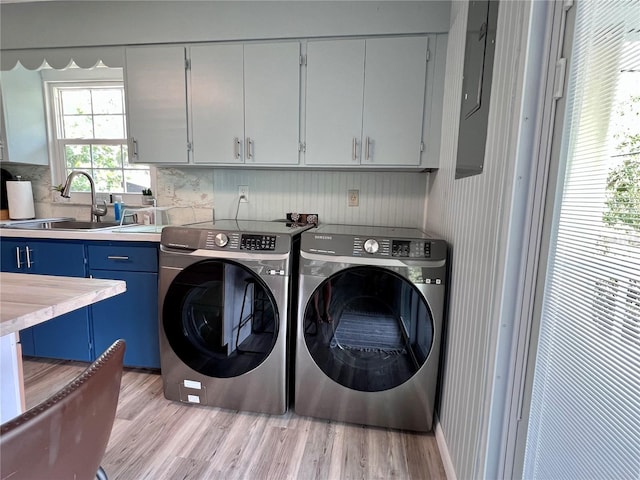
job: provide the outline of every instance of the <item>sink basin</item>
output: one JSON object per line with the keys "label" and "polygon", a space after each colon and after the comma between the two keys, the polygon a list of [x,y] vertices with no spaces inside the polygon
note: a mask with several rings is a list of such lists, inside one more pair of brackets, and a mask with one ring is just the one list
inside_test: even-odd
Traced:
{"label": "sink basin", "polygon": [[59,221],[38,221],[19,223],[5,226],[5,228],[13,228],[37,230],[45,229],[68,230],[102,230],[120,226],[120,222],[103,221],[99,222],[71,220],[61,220]]}

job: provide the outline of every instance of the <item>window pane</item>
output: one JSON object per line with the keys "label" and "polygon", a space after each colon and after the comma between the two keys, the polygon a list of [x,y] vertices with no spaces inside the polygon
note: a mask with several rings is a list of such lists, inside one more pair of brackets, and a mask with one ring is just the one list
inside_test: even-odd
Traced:
{"label": "window pane", "polygon": [[91,114],[91,97],[89,89],[65,89],[60,91],[62,103],[62,115],[87,114]]}
{"label": "window pane", "polygon": [[97,192],[122,192],[122,171],[120,170],[97,169],[93,171],[93,176]]}
{"label": "window pane", "polygon": [[92,145],[93,159],[93,168],[111,168],[120,169],[122,166],[121,149],[119,145],[114,146],[112,145]]}
{"label": "window pane", "polygon": [[62,138],[74,139],[89,139],[94,138],[92,117],[89,115],[75,115],[71,116],[67,116],[63,117],[63,129]]}
{"label": "window pane", "polygon": [[125,138],[124,129],[123,116],[119,115],[94,115],[95,129],[95,138],[102,139],[121,139]]}
{"label": "window pane", "polygon": [[125,178],[125,191],[129,193],[141,193],[143,188],[150,188],[150,176],[148,168],[144,170],[124,170]]}
{"label": "window pane", "polygon": [[75,169],[91,169],[91,161],[90,146],[86,145],[65,145],[65,165],[68,172]]}
{"label": "window pane", "polygon": [[118,114],[123,113],[122,89],[118,88],[118,89],[92,89],[93,109],[94,114]]}

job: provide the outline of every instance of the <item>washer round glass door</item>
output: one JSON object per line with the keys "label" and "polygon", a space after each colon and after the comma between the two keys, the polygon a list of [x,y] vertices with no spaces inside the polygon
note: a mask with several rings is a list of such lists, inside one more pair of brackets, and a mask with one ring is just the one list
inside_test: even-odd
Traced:
{"label": "washer round glass door", "polygon": [[254,369],[266,359],[273,349],[278,335],[279,317],[274,297],[262,280],[248,268],[234,262],[223,260],[204,260],[186,268],[179,273],[169,287],[163,303],[162,322],[167,341],[177,356],[192,369],[207,376],[221,378],[236,377]]}
{"label": "washer round glass door", "polygon": [[432,348],[434,332],[434,324],[430,310],[423,296],[411,282],[390,270],[376,267],[353,267],[342,271],[328,278],[311,295],[304,312],[304,339],[309,352],[315,362],[326,375],[340,384],[354,390],[373,392],[394,388],[411,378],[426,361]]}

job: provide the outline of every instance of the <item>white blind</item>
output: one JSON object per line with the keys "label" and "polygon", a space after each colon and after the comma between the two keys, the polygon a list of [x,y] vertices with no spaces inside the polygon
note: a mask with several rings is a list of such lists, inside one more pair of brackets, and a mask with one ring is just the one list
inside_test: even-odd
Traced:
{"label": "white blind", "polygon": [[576,4],[576,23],[561,151],[559,193],[557,198],[536,360],[524,469],[524,478],[565,479],[640,479],[640,1],[579,0]]}

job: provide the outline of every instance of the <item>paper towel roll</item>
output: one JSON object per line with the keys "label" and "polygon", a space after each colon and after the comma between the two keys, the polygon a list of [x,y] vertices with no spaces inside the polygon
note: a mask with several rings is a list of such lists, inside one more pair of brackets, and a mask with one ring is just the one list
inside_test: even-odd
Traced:
{"label": "paper towel roll", "polygon": [[32,186],[30,181],[7,181],[6,183],[9,214],[9,218],[13,220],[31,219],[35,217],[34,201],[33,199]]}

